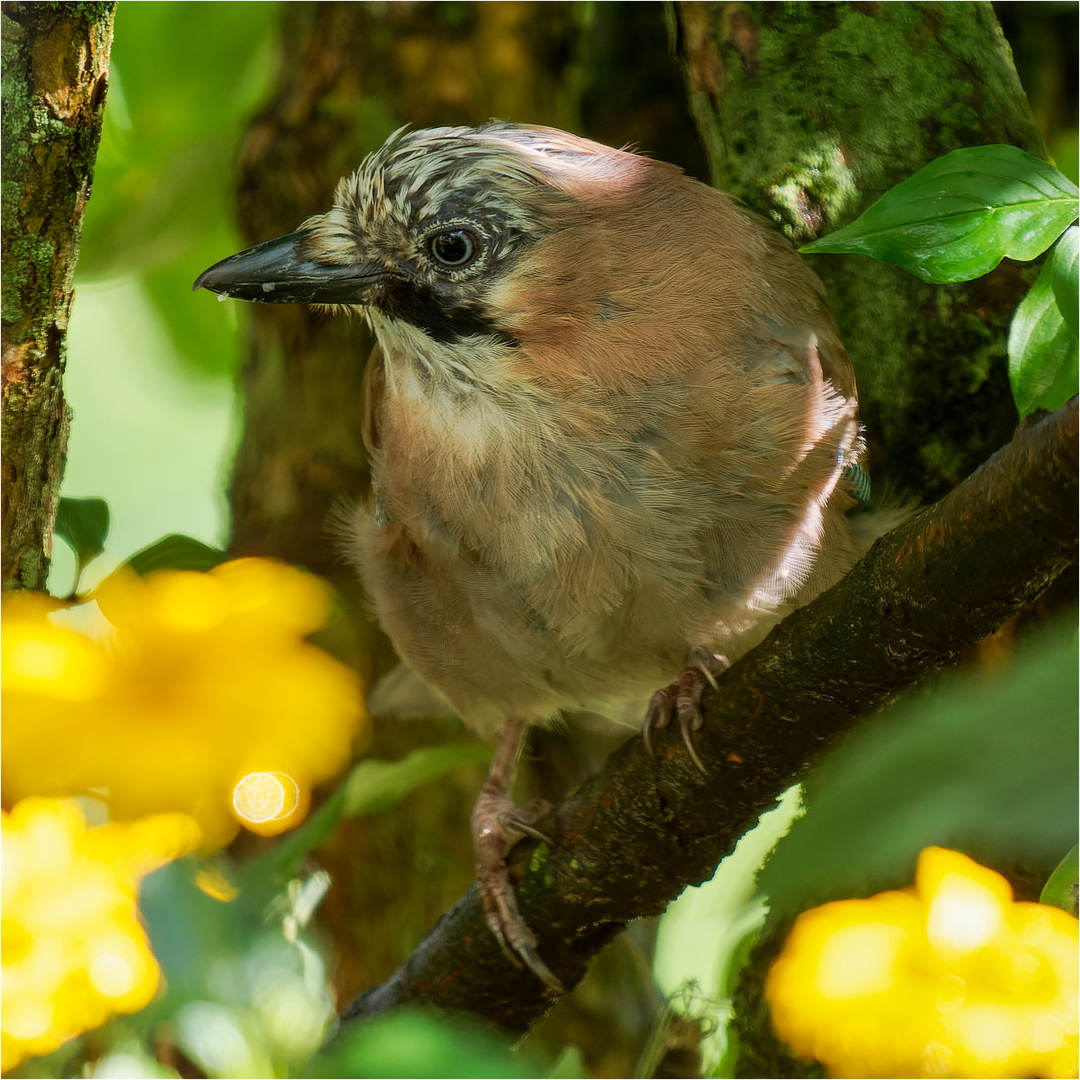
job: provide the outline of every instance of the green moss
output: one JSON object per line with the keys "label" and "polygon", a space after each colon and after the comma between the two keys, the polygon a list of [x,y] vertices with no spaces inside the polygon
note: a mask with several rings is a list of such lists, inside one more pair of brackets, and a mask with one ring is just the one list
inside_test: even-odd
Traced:
{"label": "green moss", "polygon": [[837,146],[826,141],[802,153],[785,164],[779,174],[767,180],[763,189],[772,209],[771,216],[794,243],[806,242],[817,234],[802,223],[806,205],[817,207],[828,206],[832,216],[853,216],[849,208],[858,206],[860,197],[853,174]]}
{"label": "green moss", "polygon": [[548,844],[541,842],[533,852],[531,857],[529,870],[533,873],[538,872],[546,863],[550,854]]}
{"label": "green moss", "polygon": [[[46,237],[34,235],[16,235],[8,244],[5,272],[9,277],[0,306],[0,314],[6,323],[20,322],[24,315],[24,311],[39,312],[44,319],[51,320],[52,314],[49,308],[49,295],[56,252],[53,243]],[[18,340],[24,340],[31,333],[24,333]]]}
{"label": "green moss", "polygon": [[[821,171],[820,162],[846,161],[849,141],[856,167],[854,180],[866,196],[876,197],[896,181],[906,159],[911,172],[966,137],[982,143],[977,133],[1006,114],[1027,111],[1015,99],[1015,75],[988,56],[987,41],[993,30],[993,15],[976,5],[898,3],[882,6],[873,16],[850,4],[747,5],[756,26],[759,49],[746,59],[729,45],[721,48],[726,82],[719,115],[713,103],[696,102],[699,118],[703,114],[716,182],[761,209],[771,209],[774,188],[787,192],[788,182],[803,174],[807,193],[825,205],[832,228],[851,219],[857,209],[849,195],[852,179],[832,168]],[[822,174],[832,182],[821,185]]]}

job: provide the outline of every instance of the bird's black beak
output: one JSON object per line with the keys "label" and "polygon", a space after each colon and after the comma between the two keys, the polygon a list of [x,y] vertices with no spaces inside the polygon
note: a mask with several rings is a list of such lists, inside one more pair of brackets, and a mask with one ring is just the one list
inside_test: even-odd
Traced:
{"label": "bird's black beak", "polygon": [[258,302],[362,305],[371,287],[385,274],[370,263],[336,265],[313,261],[305,251],[304,240],[309,234],[305,231],[299,231],[264,242],[227,258],[206,269],[195,281],[193,290],[205,288],[222,296]]}

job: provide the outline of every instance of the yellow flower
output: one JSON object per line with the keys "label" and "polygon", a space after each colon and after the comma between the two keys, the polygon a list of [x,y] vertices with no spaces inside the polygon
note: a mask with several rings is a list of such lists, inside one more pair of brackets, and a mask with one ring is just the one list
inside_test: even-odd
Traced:
{"label": "yellow flower", "polygon": [[235,834],[239,822],[268,835],[296,825],[306,813],[312,786],[344,768],[364,716],[359,681],[351,671],[302,638],[326,622],[331,595],[327,586],[309,574],[265,560],[243,559],[221,565],[209,573],[163,571],[142,579],[128,572],[113,574],[93,595],[113,631],[106,641],[96,641],[48,618],[48,599],[20,594],[4,601],[3,783],[7,800],[34,795],[93,795],[106,801],[114,819],[130,820],[151,812],[181,810],[194,816],[203,830],[205,851],[225,845]]}
{"label": "yellow flower", "polygon": [[765,985],[775,1031],[800,1056],[818,1059],[836,1077],[1071,1077],[1078,1069],[1078,922],[1062,910],[1038,904],[1014,902],[1007,880],[956,852],[928,847],[919,858],[914,889],[823,905],[800,916]]}
{"label": "yellow flower", "polygon": [[107,825],[88,830],[77,804],[33,797],[18,804],[10,814],[0,813],[2,940],[2,970],[0,974],[0,1069],[6,1072],[24,1058],[48,1053],[79,1033],[97,1027],[114,1014],[135,1012],[153,998],[160,972],[136,914],[138,878],[199,844],[197,822],[183,814],[158,815],[127,825]]}

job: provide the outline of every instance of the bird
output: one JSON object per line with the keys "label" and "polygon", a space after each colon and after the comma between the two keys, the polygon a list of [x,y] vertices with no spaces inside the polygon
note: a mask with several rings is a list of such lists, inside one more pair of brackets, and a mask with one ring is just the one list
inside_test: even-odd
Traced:
{"label": "bird", "polygon": [[818,278],[781,233],[730,197],[658,159],[546,127],[491,120],[479,126],[399,130],[338,184],[330,208],[286,234],[224,259],[201,274],[193,286],[247,301],[309,304],[365,316],[378,340],[366,367],[360,423],[371,464],[372,488],[347,522],[347,545],[380,620],[402,659],[474,729],[498,742],[491,769],[471,816],[477,875],[487,923],[508,956],[557,990],[562,986],[537,952],[537,937],[521,917],[506,866],[506,851],[524,835],[545,836],[510,794],[527,727],[582,713],[643,725],[648,749],[673,720],[694,763],[702,689],[784,616],[836,582],[856,562],[861,547],[850,519],[863,444],[853,371]]}

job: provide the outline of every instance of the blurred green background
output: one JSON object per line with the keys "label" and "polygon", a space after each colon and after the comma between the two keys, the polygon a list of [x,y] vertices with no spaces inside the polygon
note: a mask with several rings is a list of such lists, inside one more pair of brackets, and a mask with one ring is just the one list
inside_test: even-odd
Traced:
{"label": "blurred green background", "polygon": [[[186,3],[119,4],[116,17],[109,95],[91,197],[85,219],[68,345],[67,397],[75,413],[62,494],[104,496],[111,508],[111,531],[105,554],[88,572],[83,586],[92,586],[133,551],[173,531],[219,545],[228,535],[224,483],[238,430],[232,378],[240,352],[240,304],[218,303],[209,293],[192,294],[191,284],[200,271],[240,246],[233,213],[232,166],[249,117],[267,93],[275,57],[277,3]],[[55,546],[51,591],[67,591],[75,563],[64,543]]]}

